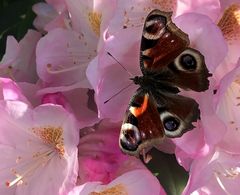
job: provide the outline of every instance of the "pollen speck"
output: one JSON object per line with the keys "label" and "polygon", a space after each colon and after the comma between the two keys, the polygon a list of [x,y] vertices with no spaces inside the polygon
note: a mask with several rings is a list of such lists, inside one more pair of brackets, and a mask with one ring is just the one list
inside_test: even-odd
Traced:
{"label": "pollen speck", "polygon": [[22,159],[21,155],[20,157],[19,155],[16,159],[16,163],[19,163]]}

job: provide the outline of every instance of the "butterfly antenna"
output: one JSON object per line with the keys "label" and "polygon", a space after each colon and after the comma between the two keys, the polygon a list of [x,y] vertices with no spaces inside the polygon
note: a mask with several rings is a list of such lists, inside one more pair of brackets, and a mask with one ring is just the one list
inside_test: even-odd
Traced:
{"label": "butterfly antenna", "polygon": [[126,72],[132,77],[135,76],[130,72],[117,60],[111,53],[107,52],[107,54],[113,58]]}
{"label": "butterfly antenna", "polygon": [[119,94],[123,91],[129,87],[134,83],[132,82],[126,86],[119,91],[115,94],[111,96],[108,100],[104,101],[104,104],[108,102]]}

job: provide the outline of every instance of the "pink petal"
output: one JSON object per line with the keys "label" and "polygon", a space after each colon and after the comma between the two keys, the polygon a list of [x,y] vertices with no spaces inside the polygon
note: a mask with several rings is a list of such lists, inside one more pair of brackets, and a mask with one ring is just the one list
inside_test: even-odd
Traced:
{"label": "pink petal", "polygon": [[58,15],[51,21],[47,24],[45,25],[44,30],[48,32],[57,28],[59,28],[68,29],[69,27],[71,22],[68,18],[68,16],[66,12],[64,12]]}
{"label": "pink petal", "polygon": [[[223,3],[223,8],[226,9],[219,22],[218,25],[222,32],[227,42],[228,46],[228,53],[221,65],[216,71],[216,75],[219,81],[222,77],[223,77],[229,72],[235,68],[240,57],[239,51],[240,47],[240,16],[239,18],[240,12],[240,3],[235,2],[233,5],[234,1],[226,1],[226,5],[224,1],[220,2]],[[230,7],[224,7],[228,5]]]}
{"label": "pink petal", "polygon": [[[149,0],[144,0],[146,1],[139,0],[141,1],[117,1],[117,8],[114,12],[114,15],[111,20],[109,26],[109,33],[110,35],[114,35],[123,29],[125,28],[127,29],[134,30],[138,29],[142,34],[142,29],[144,22],[145,18],[151,10],[156,9],[163,10],[161,11],[173,12],[173,16],[175,13],[177,5],[177,0],[168,1],[162,0],[155,1]],[[131,37],[134,38],[141,38],[141,36],[139,36],[139,37],[135,35],[137,37]]]}
{"label": "pink petal", "polygon": [[66,4],[65,0],[46,0],[46,2],[54,7],[57,11],[61,13],[62,12],[66,9]]}
{"label": "pink petal", "polygon": [[[69,193],[69,195],[80,195],[89,194],[92,192],[100,192],[109,189],[113,187],[117,187],[119,190],[124,190],[127,194],[132,195],[140,194],[157,195],[163,195],[167,194],[165,192],[159,184],[159,183],[155,176],[152,175],[149,171],[145,170],[136,170],[134,171],[128,172],[124,174],[117,178],[107,185],[102,185],[101,186],[99,182],[94,182],[83,184],[82,186],[78,186],[74,188],[72,192]],[[121,193],[121,191],[118,192]],[[119,188],[121,185],[120,189]]]}
{"label": "pink petal", "polygon": [[79,122],[79,128],[84,128],[84,127],[93,125],[99,121],[99,119],[97,116],[97,109],[94,100],[94,95],[91,90],[87,89],[83,89],[77,84],[78,85],[73,85],[65,87],[55,87],[43,88],[36,93],[40,96],[44,95],[43,98],[47,96],[49,96],[54,99],[50,101],[46,99],[42,101],[47,102],[56,103],[63,106],[70,112],[74,114]]}
{"label": "pink petal", "polygon": [[[141,75],[140,71],[139,58],[139,52],[135,52],[139,50],[139,43],[137,44],[137,38],[131,38],[136,36],[136,31],[122,30],[120,33],[113,37],[113,36],[107,39],[105,48],[99,53],[99,57],[94,59],[89,65],[87,72],[87,76],[94,89],[95,89],[96,95],[95,97],[99,112],[99,118],[110,118],[113,120],[117,121],[121,120],[127,107],[130,98],[134,93],[137,87],[137,86],[133,84],[124,90],[119,94],[106,103],[103,103],[121,90],[131,84],[130,77]],[[106,53],[109,52],[130,72],[133,76],[129,76],[127,72],[110,56]],[[117,110],[118,111],[113,114],[113,110]],[[126,37],[123,40],[122,37]]]}
{"label": "pink petal", "polygon": [[192,12],[201,14],[206,15],[212,19],[212,21],[216,21],[218,19],[220,12],[220,4],[219,0],[197,0],[193,1],[183,0],[178,0],[177,9],[177,15],[183,15],[181,14]]}
{"label": "pink petal", "polygon": [[239,162],[240,158],[239,155],[235,155],[230,153],[227,153],[220,149],[217,149],[216,151],[203,158],[197,159],[193,162],[192,167],[190,171],[190,177],[187,185],[182,195],[195,194],[233,194],[237,194],[239,190],[239,183],[240,179],[238,175],[240,174],[239,167]]}
{"label": "pink petal", "polygon": [[16,83],[9,79],[5,78],[0,78],[0,91],[1,91],[0,95],[0,99],[7,100],[19,100],[29,104],[28,100],[26,98],[23,94],[21,90]]}
{"label": "pink petal", "polygon": [[[82,184],[89,181],[100,181],[104,183],[107,183],[114,179],[121,174],[134,169],[143,169],[144,167],[139,159],[129,157],[121,152],[118,144],[119,134],[119,130],[120,126],[116,125],[106,126],[103,121],[97,129],[88,129],[93,131],[84,136],[80,139],[79,148],[79,183]],[[84,132],[80,133],[84,135]]]}
{"label": "pink petal", "polygon": [[[111,20],[115,10],[116,4],[115,0],[95,1],[88,1],[72,0],[68,0],[67,2],[68,10],[71,15],[72,24],[75,31],[80,32],[84,35],[83,39],[90,45],[94,48],[97,48],[98,40],[98,39],[102,39],[102,34],[105,30],[107,27],[110,20]],[[95,16],[92,19],[91,16]],[[95,14],[96,15],[91,15],[91,14]]]}
{"label": "pink petal", "polygon": [[[14,43],[8,43],[10,44],[14,44],[7,49],[7,52],[9,52],[12,54],[6,54],[6,57],[4,57],[4,63],[12,63],[10,64],[5,64],[6,68],[4,75],[8,76],[14,77],[14,80],[18,81],[22,81],[31,82],[31,83],[36,82],[37,78],[36,72],[35,57],[35,51],[36,45],[41,36],[41,34],[36,31],[30,30],[29,30],[22,40],[19,43],[17,47],[15,40]],[[8,66],[12,66],[10,70]],[[13,58],[14,55],[14,60]]]}
{"label": "pink petal", "polygon": [[38,97],[37,92],[40,88],[39,84],[37,84],[39,83],[35,84],[24,82],[18,82],[18,85],[24,95],[31,104],[34,107],[39,106],[41,104],[41,100],[39,96]]}
{"label": "pink petal", "polygon": [[216,69],[216,68],[223,60],[227,53],[227,45],[222,33],[219,29],[209,18],[205,16],[200,14],[189,13],[180,16],[175,19],[177,26],[189,35],[191,46],[197,49],[204,55],[206,64],[211,73],[212,72]]}
{"label": "pink petal", "polygon": [[219,94],[218,101],[217,113],[219,116],[224,122],[227,127],[227,132],[222,140],[221,144],[220,144],[222,148],[231,152],[239,153],[239,133],[238,131],[240,127],[239,114],[240,114],[239,109],[239,93],[240,87],[239,83],[240,61],[239,61],[238,65],[222,79],[219,88]]}
{"label": "pink petal", "polygon": [[[66,194],[75,184],[77,177],[77,171],[78,167],[77,160],[77,154],[78,134],[75,119],[60,106],[46,105],[38,107],[33,110],[29,109],[27,105],[21,102],[15,101],[10,101],[8,102],[1,102],[0,107],[1,105],[0,113],[1,117],[0,130],[0,151],[9,154],[0,156],[2,164],[1,165],[1,172],[0,176],[2,181],[8,181],[15,177],[14,176],[11,171],[12,169],[23,176],[23,181],[27,185],[14,185],[17,194],[40,194],[52,192],[54,194]],[[47,127],[45,126],[60,127],[64,130],[62,133],[64,150],[60,157],[57,151],[53,150],[51,147],[51,143],[46,142],[46,137],[41,137],[33,131],[33,128],[42,127]],[[40,190],[36,190],[39,186],[39,181],[42,186]],[[47,162],[43,163],[45,158],[49,158]],[[43,151],[51,152],[47,155]],[[53,151],[57,153],[55,155],[51,155]],[[39,155],[37,159],[34,155]],[[29,174],[24,174],[25,172]]]}
{"label": "pink petal", "polygon": [[19,45],[15,38],[13,36],[9,36],[7,37],[6,50],[5,55],[3,57],[0,63],[1,66],[8,66],[12,64],[17,57],[20,51]]}
{"label": "pink petal", "polygon": [[53,9],[54,8],[46,3],[44,3],[40,2],[33,5],[32,9],[33,11],[37,16],[34,20],[33,24],[38,30],[42,31],[44,30],[46,25],[56,17],[57,17],[57,12]]}
{"label": "pink petal", "polygon": [[[40,78],[50,86],[54,86],[69,85],[86,80],[85,72],[87,65],[90,60],[87,58],[92,56],[91,51],[88,46],[84,45],[84,43],[81,39],[80,34],[74,32],[69,30],[60,29],[56,29],[51,31],[44,37],[40,40],[37,46],[37,71]],[[81,87],[88,87],[88,85],[85,85]]]}

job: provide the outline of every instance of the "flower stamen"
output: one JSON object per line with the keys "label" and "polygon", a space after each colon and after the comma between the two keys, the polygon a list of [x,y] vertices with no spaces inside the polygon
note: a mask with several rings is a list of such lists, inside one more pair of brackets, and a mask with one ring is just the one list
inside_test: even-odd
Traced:
{"label": "flower stamen", "polygon": [[54,147],[55,150],[55,152],[56,150],[60,157],[63,157],[65,152],[64,146],[63,133],[63,129],[60,127],[46,126],[44,127],[36,127],[32,128],[33,133],[34,133],[45,143],[50,145]]}
{"label": "flower stamen", "polygon": [[93,12],[89,12],[88,15],[88,19],[92,28],[92,29],[96,34],[99,38],[100,35],[100,27],[102,18],[102,14],[101,13]]}
{"label": "flower stamen", "polygon": [[47,162],[51,159],[50,155],[52,152],[53,151],[49,151],[44,153],[43,153],[39,155],[33,155],[33,158],[37,157],[37,161],[31,166],[26,170],[25,171],[25,172],[21,174],[19,173],[14,169],[11,170],[15,176],[16,178],[14,180],[10,181],[8,181],[5,183],[7,187],[11,187],[15,185],[15,184],[19,185],[24,183],[23,179],[32,173],[39,167]]}
{"label": "flower stamen", "polygon": [[91,192],[90,195],[128,195],[127,191],[126,190],[123,185],[119,184],[118,184],[114,186],[106,189],[100,192]]}
{"label": "flower stamen", "polygon": [[223,167],[219,162],[218,165],[223,171],[223,172],[216,170],[214,171],[214,175],[219,185],[222,189],[227,195],[231,195],[232,194],[228,192],[222,181],[220,177],[222,176],[228,179],[236,179],[240,174],[240,167],[236,167],[232,168],[234,167],[228,169]]}
{"label": "flower stamen", "polygon": [[233,42],[240,39],[240,4],[233,4],[227,8],[224,12],[223,16],[222,17],[218,23],[219,28],[220,28],[223,33],[223,34],[226,39],[227,40],[231,42],[231,41]]}

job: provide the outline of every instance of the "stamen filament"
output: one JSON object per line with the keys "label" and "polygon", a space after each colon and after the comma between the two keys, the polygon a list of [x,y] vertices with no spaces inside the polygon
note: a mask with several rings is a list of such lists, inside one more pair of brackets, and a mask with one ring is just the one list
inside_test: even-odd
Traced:
{"label": "stamen filament", "polygon": [[[50,160],[50,154],[54,152],[52,151],[48,151],[39,155],[37,159],[41,158],[39,159],[41,160],[37,160],[35,164],[34,164],[22,174],[16,174],[16,178],[15,179],[11,181],[7,181],[6,184],[7,187],[10,187],[15,185],[16,184],[17,184],[25,177],[31,172],[37,169],[44,161],[46,162]],[[49,158],[46,158],[47,157]]]}

